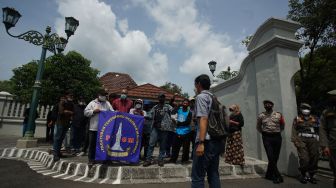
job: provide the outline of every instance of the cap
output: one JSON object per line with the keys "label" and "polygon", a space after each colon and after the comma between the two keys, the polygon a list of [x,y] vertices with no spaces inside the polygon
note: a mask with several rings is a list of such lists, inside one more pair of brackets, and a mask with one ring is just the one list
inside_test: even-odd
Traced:
{"label": "cap", "polygon": [[138,102],[143,103],[143,100],[141,99],[136,99],[135,102]]}
{"label": "cap", "polygon": [[329,91],[328,94],[331,95],[336,95],[336,88],[335,90]]}
{"label": "cap", "polygon": [[311,109],[311,106],[309,104],[305,103],[301,103],[300,106],[301,109]]}
{"label": "cap", "polygon": [[264,99],[263,104],[269,103],[273,105],[275,104],[270,100],[265,100]]}
{"label": "cap", "polygon": [[164,93],[160,93],[158,96],[158,98],[163,98],[161,97],[165,98],[166,97]]}

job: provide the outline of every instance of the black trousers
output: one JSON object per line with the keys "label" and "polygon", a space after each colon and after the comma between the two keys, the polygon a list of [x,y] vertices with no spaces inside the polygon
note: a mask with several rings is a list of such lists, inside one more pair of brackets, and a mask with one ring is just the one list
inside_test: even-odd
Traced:
{"label": "black trousers", "polygon": [[89,139],[90,135],[89,137],[90,133],[89,128],[89,124],[88,122],[85,128],[84,139],[82,145],[83,145],[82,152],[87,153],[87,152],[89,145]]}
{"label": "black trousers", "polygon": [[181,146],[183,146],[182,161],[183,162],[187,161],[189,160],[190,142],[190,133],[189,133],[185,135],[177,135],[175,132],[174,144],[173,142],[172,152],[171,161],[176,162],[178,158],[179,153]]}
{"label": "black trousers", "polygon": [[88,156],[89,162],[93,162],[95,159],[96,145],[97,135],[97,131],[89,131],[89,151]]}
{"label": "black trousers", "polygon": [[53,141],[54,133],[54,126],[53,124],[50,128],[47,123],[46,128],[46,142]]}
{"label": "black trousers", "polygon": [[142,139],[140,153],[140,158],[141,156],[141,152],[143,148],[144,150],[144,157],[142,158],[146,159],[147,157],[148,148],[149,146],[150,134],[143,133],[142,135]]}
{"label": "black trousers", "polygon": [[281,148],[282,138],[280,133],[264,133],[266,132],[262,133],[262,137],[265,150],[267,155],[268,161],[268,165],[266,174],[266,178],[277,178],[281,177],[280,173],[277,167],[277,163],[278,161]]}

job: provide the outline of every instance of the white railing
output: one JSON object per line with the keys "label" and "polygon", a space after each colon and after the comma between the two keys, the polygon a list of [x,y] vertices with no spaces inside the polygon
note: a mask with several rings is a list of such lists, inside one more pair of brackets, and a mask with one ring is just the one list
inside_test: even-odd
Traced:
{"label": "white railing", "polygon": [[[1,107],[0,110],[0,116],[4,118],[24,118],[24,112],[28,107],[29,109],[29,104],[23,104],[19,102],[12,100],[7,100],[9,101],[4,101],[4,103],[1,110]],[[46,119],[47,117],[47,113],[51,110],[52,106],[48,105],[46,106],[38,105],[37,110],[39,115],[38,118],[42,119]]]}

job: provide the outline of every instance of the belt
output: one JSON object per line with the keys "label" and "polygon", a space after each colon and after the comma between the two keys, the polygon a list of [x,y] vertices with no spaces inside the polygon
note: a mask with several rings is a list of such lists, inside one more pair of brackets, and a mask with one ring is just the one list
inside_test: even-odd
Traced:
{"label": "belt", "polygon": [[300,133],[297,135],[301,137],[312,138],[317,138],[315,139],[319,140],[319,136],[315,134],[305,133]]}

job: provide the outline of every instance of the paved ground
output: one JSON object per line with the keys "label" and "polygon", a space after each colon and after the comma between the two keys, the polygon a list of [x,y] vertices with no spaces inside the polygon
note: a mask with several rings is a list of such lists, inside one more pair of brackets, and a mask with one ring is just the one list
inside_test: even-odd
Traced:
{"label": "paved ground", "polygon": [[[190,187],[190,183],[183,183],[161,184],[153,184],[121,185],[110,185],[96,184],[77,182],[66,180],[55,179],[51,177],[41,175],[30,169],[26,163],[21,161],[2,159],[0,159],[0,188],[7,188],[25,187],[44,188],[46,187],[51,188],[55,187],[70,188],[87,188],[85,187],[105,188],[113,186],[113,187],[126,188],[138,188],[143,187],[150,188],[154,188],[158,187],[163,188],[170,188],[174,185],[174,188],[181,188]],[[308,184],[304,185],[300,184],[297,180],[293,178],[285,177],[285,183],[279,185],[275,185],[271,182],[260,178],[258,179],[232,180],[226,180],[222,181],[222,187],[238,188],[253,187],[263,188],[280,187],[293,188],[300,187],[311,188],[315,187],[332,188],[332,180],[319,177],[319,181],[317,185]]]}

